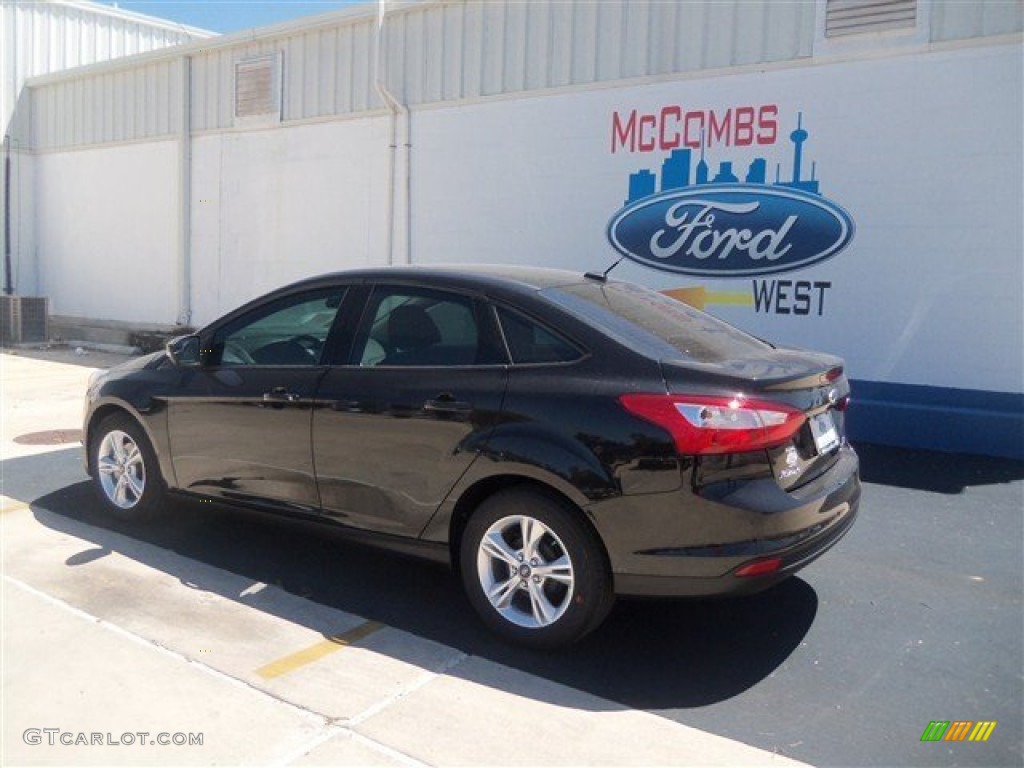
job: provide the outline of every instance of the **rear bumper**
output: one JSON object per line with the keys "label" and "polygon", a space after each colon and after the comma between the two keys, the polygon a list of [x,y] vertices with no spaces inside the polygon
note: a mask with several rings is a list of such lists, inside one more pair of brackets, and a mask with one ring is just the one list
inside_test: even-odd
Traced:
{"label": "rear bumper", "polygon": [[[712,500],[690,490],[643,497],[623,497],[594,505],[588,509],[609,551],[616,594],[635,596],[708,596],[753,593],[767,588],[800,570],[836,544],[852,526],[858,513],[861,492],[857,456],[850,446],[843,446],[837,463],[819,478],[793,492],[785,492],[770,478],[737,482],[733,490]],[[770,557],[781,560],[777,570],[761,576],[736,576],[738,568]]]}

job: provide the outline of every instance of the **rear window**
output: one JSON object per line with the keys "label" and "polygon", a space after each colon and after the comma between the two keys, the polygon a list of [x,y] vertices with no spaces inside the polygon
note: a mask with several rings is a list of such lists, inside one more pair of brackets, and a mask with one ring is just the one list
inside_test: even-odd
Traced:
{"label": "rear window", "polygon": [[694,361],[711,363],[762,353],[772,346],[722,321],[672,298],[652,290],[628,283],[606,283],[588,282],[542,290],[542,295],[634,348],[641,344],[660,358],[684,356]]}

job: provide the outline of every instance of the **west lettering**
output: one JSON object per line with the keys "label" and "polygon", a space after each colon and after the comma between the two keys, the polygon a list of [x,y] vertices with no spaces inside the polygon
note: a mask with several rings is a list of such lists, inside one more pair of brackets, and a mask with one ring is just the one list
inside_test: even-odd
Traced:
{"label": "west lettering", "polygon": [[752,292],[755,304],[755,311],[759,313],[770,313],[774,299],[775,281],[764,281],[754,280],[752,283]]}
{"label": "west lettering", "polygon": [[756,280],[752,280],[752,295],[755,311],[759,313],[772,314],[806,316],[813,314],[819,316],[824,314],[826,292],[831,289],[832,283],[828,281]]}

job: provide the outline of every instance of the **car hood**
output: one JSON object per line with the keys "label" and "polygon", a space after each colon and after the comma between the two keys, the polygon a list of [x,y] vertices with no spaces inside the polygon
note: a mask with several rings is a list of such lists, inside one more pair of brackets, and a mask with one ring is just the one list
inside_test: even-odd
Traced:
{"label": "car hood", "polygon": [[149,354],[138,357],[134,357],[110,368],[107,372],[125,372],[153,368],[159,365],[167,356],[165,351],[161,350]]}

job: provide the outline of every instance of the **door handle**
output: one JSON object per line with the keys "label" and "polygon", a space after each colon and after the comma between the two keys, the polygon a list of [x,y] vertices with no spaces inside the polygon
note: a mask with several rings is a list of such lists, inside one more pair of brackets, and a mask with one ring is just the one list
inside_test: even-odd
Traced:
{"label": "door handle", "polygon": [[330,402],[329,406],[331,410],[340,412],[357,413],[369,412],[369,403],[365,401],[350,399],[344,399],[342,400],[335,400]]}
{"label": "door handle", "polygon": [[288,391],[285,387],[274,387],[271,391],[263,393],[262,399],[264,403],[291,403],[299,401],[301,397],[299,394]]}
{"label": "door handle", "polygon": [[468,402],[456,400],[454,396],[448,393],[442,393],[435,398],[427,400],[424,404],[424,410],[428,412],[453,414],[463,414],[472,411],[472,404]]}

